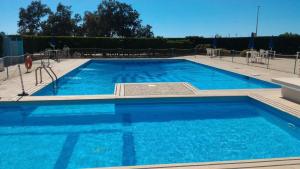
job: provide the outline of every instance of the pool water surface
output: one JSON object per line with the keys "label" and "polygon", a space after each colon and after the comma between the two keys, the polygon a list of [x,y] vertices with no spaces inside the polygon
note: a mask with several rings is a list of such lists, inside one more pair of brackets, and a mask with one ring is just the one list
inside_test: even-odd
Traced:
{"label": "pool water surface", "polygon": [[179,163],[220,161],[290,157],[300,156],[300,140],[299,119],[248,97],[203,97],[205,98],[181,99],[157,99],[98,101],[86,101],[68,102],[64,101],[33,103],[0,103],[0,168],[37,169],[51,169],[105,167]]}
{"label": "pool water surface", "polygon": [[200,64],[182,59],[168,59],[162,60],[91,60],[62,77],[58,80],[57,85],[58,86],[54,91],[53,84],[50,84],[32,95],[36,96],[55,95],[84,95],[107,94],[114,94],[115,83],[132,83],[155,82],[188,82],[199,89],[202,90],[233,89],[245,89],[268,88],[278,88],[278,85],[235,73]]}

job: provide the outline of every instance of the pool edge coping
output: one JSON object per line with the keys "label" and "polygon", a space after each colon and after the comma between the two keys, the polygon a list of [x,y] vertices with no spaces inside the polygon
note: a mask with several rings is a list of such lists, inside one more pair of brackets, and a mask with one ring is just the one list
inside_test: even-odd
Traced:
{"label": "pool edge coping", "polygon": [[204,162],[186,163],[168,164],[148,165],[132,166],[110,167],[103,167],[89,168],[92,169],[151,169],[172,168],[197,168],[202,169],[207,168],[207,169],[211,167],[214,169],[234,169],[249,168],[251,169],[261,167],[259,168],[270,167],[275,167],[281,166],[283,167],[287,165],[295,165],[300,166],[300,157],[291,157],[287,158],[276,158],[264,159],[242,160],[223,161],[209,162]]}
{"label": "pool edge coping", "polygon": [[[246,96],[259,101],[275,108],[281,110],[298,118],[300,118],[300,111],[283,104],[267,98],[257,93],[252,92],[256,90],[214,90],[200,91],[199,89],[195,95],[152,95],[130,96],[125,96],[119,93],[125,92],[123,88],[121,83],[115,86],[116,90],[115,94],[120,94],[115,96],[114,94],[108,95],[81,95],[73,96],[75,95],[69,96],[30,96],[24,97],[16,102],[41,102],[54,101],[52,102],[59,101],[57,102],[64,101],[89,101],[101,100],[103,101],[108,100],[139,99],[157,99],[162,98],[160,99],[177,98],[192,98],[211,97],[215,97]],[[17,101],[0,101],[6,103],[12,103]],[[280,89],[268,89],[271,91],[280,91]],[[261,90],[266,90],[265,88]]]}

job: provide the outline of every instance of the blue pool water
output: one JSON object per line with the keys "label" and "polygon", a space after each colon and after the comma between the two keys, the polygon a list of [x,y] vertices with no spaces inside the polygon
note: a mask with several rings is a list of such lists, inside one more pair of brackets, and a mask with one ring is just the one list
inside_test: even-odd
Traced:
{"label": "blue pool water", "polygon": [[247,97],[209,97],[207,98],[181,99],[138,100],[114,101],[65,102],[25,103],[0,104],[0,168],[37,169],[62,169],[66,168],[70,169],[92,167],[128,166],[139,165],[198,162],[255,159],[300,156],[300,123],[299,119]]}
{"label": "blue pool water", "polygon": [[58,84],[58,89],[54,91],[53,89],[53,85],[51,84],[34,94],[38,96],[49,95],[80,95],[103,94],[113,94],[115,83],[124,83],[155,82],[188,82],[200,89],[208,90],[211,89],[242,89],[265,88],[278,88],[279,86],[274,84],[230,72],[204,65],[181,59],[176,60],[119,60],[111,61],[92,60],[59,79]]}

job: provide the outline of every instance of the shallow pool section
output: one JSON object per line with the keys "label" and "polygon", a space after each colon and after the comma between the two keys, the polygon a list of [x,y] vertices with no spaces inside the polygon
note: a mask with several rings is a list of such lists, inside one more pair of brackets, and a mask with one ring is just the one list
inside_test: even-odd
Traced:
{"label": "shallow pool section", "polygon": [[103,167],[177,163],[202,162],[272,158],[300,156],[300,140],[299,119],[247,97],[206,97],[208,98],[146,100],[70,102],[18,103],[6,104],[0,103],[0,168],[37,169],[51,169]]}
{"label": "shallow pool section", "polygon": [[234,73],[208,66],[182,59],[162,60],[92,60],[67,74],[58,80],[58,88],[54,91],[52,83],[34,94],[35,96],[54,95],[82,95],[105,94],[114,94],[115,83],[131,83],[154,82],[188,82],[197,88],[205,90],[218,89],[243,89],[266,88],[278,88],[279,86],[274,84],[246,76]]}

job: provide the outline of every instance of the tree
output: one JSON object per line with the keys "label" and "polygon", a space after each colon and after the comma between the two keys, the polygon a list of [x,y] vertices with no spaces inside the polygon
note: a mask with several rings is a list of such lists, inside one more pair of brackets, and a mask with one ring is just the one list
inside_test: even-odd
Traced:
{"label": "tree", "polygon": [[30,5],[25,9],[26,8],[20,8],[19,15],[19,19],[18,24],[19,28],[18,32],[23,35],[35,35],[39,33],[41,29],[41,27],[42,19],[50,13],[50,8],[49,8],[45,5],[40,2],[42,1],[32,1]]}
{"label": "tree", "polygon": [[42,34],[45,35],[65,36],[69,36],[80,35],[82,32],[81,27],[77,24],[82,20],[80,15],[76,13],[74,17],[72,17],[72,15],[71,6],[66,6],[60,3],[59,3],[57,7],[55,14],[51,12],[47,20],[42,23]]}
{"label": "tree", "polygon": [[81,35],[92,36],[117,37],[153,37],[152,27],[149,25],[142,25],[142,21],[138,12],[132,8],[132,6],[125,3],[122,3],[115,0],[102,0],[96,11],[92,12],[86,11],[83,18],[78,14],[72,15],[71,6],[66,6],[60,3],[57,6],[56,12],[52,12],[49,7],[41,3],[41,1],[34,1],[25,9],[20,7],[19,17],[20,19],[18,23],[19,29],[19,33],[22,35],[37,35],[60,36],[83,36]]}
{"label": "tree", "polygon": [[119,2],[115,0],[103,0],[100,4],[95,12],[86,12],[84,18],[84,29],[88,36],[94,36],[117,37],[153,37],[153,34],[151,30],[152,27],[150,25],[142,26],[142,21],[139,17],[139,13],[135,10],[129,4]]}
{"label": "tree", "polygon": [[154,37],[154,33],[151,31],[152,27],[153,26],[147,25],[145,26],[141,26],[137,31],[136,37],[142,37],[149,38]]}
{"label": "tree", "polygon": [[102,32],[101,23],[100,18],[97,14],[96,12],[92,12],[87,11],[84,15],[83,29],[85,33],[85,35],[90,36],[103,36],[104,34],[104,32]]}
{"label": "tree", "polygon": [[72,19],[75,25],[74,24],[73,35],[76,36],[80,36],[84,35],[84,31],[82,22],[82,18],[80,14],[75,14],[73,19]]}
{"label": "tree", "polygon": [[296,33],[288,32],[285,33],[281,34],[280,33],[279,37],[300,37],[300,35]]}
{"label": "tree", "polygon": [[219,34],[217,34],[216,33],[215,38],[221,38],[223,37]]}

